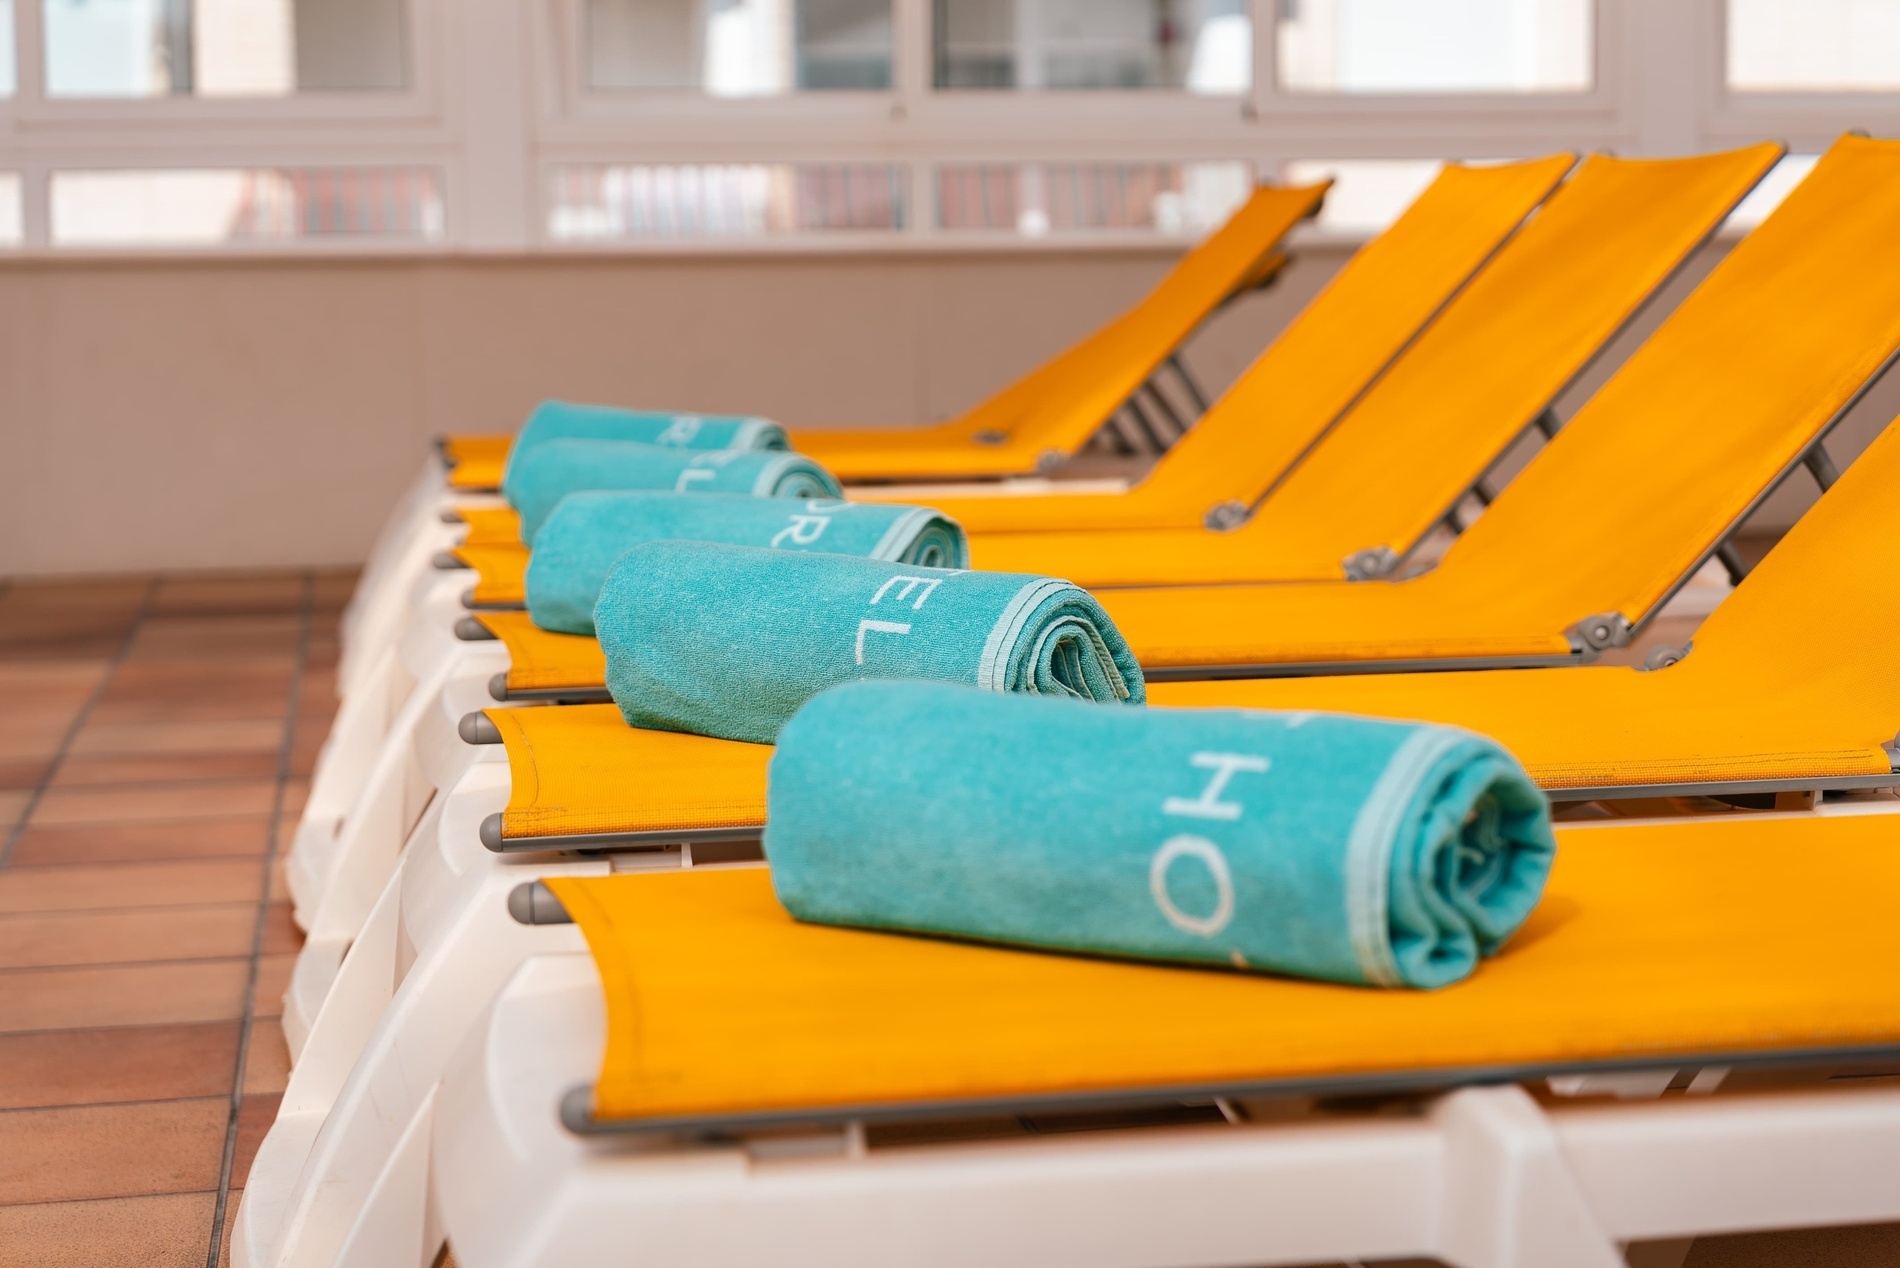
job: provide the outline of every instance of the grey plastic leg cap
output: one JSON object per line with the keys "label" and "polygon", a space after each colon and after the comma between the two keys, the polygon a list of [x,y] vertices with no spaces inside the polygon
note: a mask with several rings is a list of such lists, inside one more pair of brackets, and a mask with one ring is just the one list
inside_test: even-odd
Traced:
{"label": "grey plastic leg cap", "polygon": [[457,618],[452,628],[456,637],[463,641],[497,641],[498,636],[477,618],[470,616]]}
{"label": "grey plastic leg cap", "polygon": [[457,728],[459,737],[466,743],[473,745],[488,745],[499,744],[503,742],[501,734],[493,721],[483,711],[473,711],[466,714],[459,720]]}
{"label": "grey plastic leg cap", "polygon": [[526,925],[552,925],[573,923],[572,917],[545,883],[540,880],[517,885],[508,893],[507,906],[510,916],[519,923]]}

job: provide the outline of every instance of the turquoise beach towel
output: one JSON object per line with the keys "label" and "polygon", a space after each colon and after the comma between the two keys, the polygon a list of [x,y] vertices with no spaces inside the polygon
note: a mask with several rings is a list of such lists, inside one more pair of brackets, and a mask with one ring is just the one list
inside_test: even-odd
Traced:
{"label": "turquoise beach towel", "polygon": [[543,629],[582,635],[594,634],[594,608],[609,569],[622,553],[642,543],[664,540],[708,541],[786,550],[844,554],[902,564],[952,568],[967,566],[967,542],[959,525],[931,509],[891,504],[852,503],[831,499],[753,498],[739,495],[632,492],[582,492],[565,497],[538,530],[526,575],[526,601],[532,620]]}
{"label": "turquoise beach towel", "polygon": [[[1140,670],[1119,633],[1092,596],[1064,581],[1016,574],[935,569],[835,555],[665,540],[636,547],[617,559],[603,587],[594,622],[607,659],[606,685],[630,725],[769,743],[801,705],[828,686],[863,678],[909,678],[968,684],[994,692],[1016,692],[1139,704],[1146,698]],[[937,736],[919,733],[905,741],[908,748],[934,746]]]}
{"label": "turquoise beach towel", "polygon": [[542,523],[564,497],[575,492],[602,490],[638,490],[695,493],[727,492],[758,497],[841,497],[842,491],[836,480],[816,462],[795,453],[771,451],[697,451],[624,442],[573,440],[555,440],[540,445],[515,463],[505,495],[520,515],[522,540],[531,546]]}
{"label": "turquoise beach towel", "polygon": [[1376,986],[1438,988],[1466,977],[1520,926],[1540,898],[1556,850],[1545,799],[1509,754],[1489,739],[1455,729],[1324,714],[1185,709],[1102,710],[923,683],[855,683],[813,699],[782,731],[770,768],[765,848],[780,901],[800,920],[932,933],[1049,948],[1268,971]]}
{"label": "turquoise beach towel", "polygon": [[516,436],[504,472],[504,488],[516,458],[553,439],[579,439],[623,441],[699,450],[784,450],[790,447],[788,436],[779,424],[756,416],[701,414],[619,408],[549,399],[536,406]]}

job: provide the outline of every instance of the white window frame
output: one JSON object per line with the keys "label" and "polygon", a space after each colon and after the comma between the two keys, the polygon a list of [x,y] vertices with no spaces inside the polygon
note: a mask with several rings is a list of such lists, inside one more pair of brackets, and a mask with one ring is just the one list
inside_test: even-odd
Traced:
{"label": "white window frame", "polygon": [[[1686,153],[1772,137],[1813,152],[1849,126],[1900,135],[1900,94],[1729,93],[1723,75],[1725,0],[1597,0],[1593,87],[1580,93],[1362,95],[1282,92],[1274,81],[1278,0],[1249,0],[1255,35],[1253,89],[1242,97],[1200,97],[1181,91],[932,90],[930,0],[893,0],[893,87],[887,91],[819,92],[737,99],[661,90],[588,91],[584,86],[584,0],[409,0],[411,84],[404,92],[313,94],[254,99],[47,100],[40,91],[40,0],[15,0],[16,95],[0,101],[0,170],[21,174],[24,246],[4,256],[49,252],[49,177],[57,170],[265,167],[426,167],[439,174],[447,233],[437,242],[310,239],[219,248],[254,253],[623,252],[689,253],[1123,248],[1162,241],[1152,232],[1037,237],[935,229],[933,173],[941,163],[1246,161],[1266,177],[1294,159],[1491,158],[1599,148],[1630,155]],[[552,243],[545,228],[555,173],[566,165],[743,162],[894,163],[908,172],[907,226],[900,232],[792,234],[757,239]]]}

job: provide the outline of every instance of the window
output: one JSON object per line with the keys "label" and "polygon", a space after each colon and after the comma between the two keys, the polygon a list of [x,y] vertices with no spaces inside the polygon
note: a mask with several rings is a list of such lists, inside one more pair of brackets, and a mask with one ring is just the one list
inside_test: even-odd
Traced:
{"label": "window", "polygon": [[399,90],[407,84],[404,0],[329,0],[325,3],[290,0],[42,0],[45,86],[49,97],[276,96],[302,91]]}
{"label": "window", "polygon": [[1166,234],[1205,232],[1218,224],[1247,197],[1253,181],[1249,165],[1237,161],[1185,164],[957,164],[937,168],[937,225],[948,230],[1007,230],[1028,236],[1096,230],[1157,230]]}
{"label": "window", "polygon": [[889,89],[892,82],[892,0],[586,0],[587,81],[590,88],[698,90],[714,96],[758,96],[800,91]]}
{"label": "window", "polygon": [[1788,154],[1782,158],[1732,212],[1725,223],[1725,227],[1732,230],[1748,230],[1761,223],[1810,172],[1818,159],[1817,154]]}
{"label": "window", "polygon": [[1593,7],[1589,0],[1280,0],[1277,82],[1285,89],[1301,92],[1376,93],[1577,92],[1592,87]]}
{"label": "window", "polygon": [[558,173],[547,227],[551,240],[567,242],[679,238],[753,238],[784,234],[852,230],[872,232],[901,230],[906,222],[902,172],[884,165],[734,164],[730,165],[596,165],[567,167]]}
{"label": "window", "polygon": [[1368,235],[1383,230],[1411,203],[1437,175],[1442,164],[1435,160],[1302,160],[1286,163],[1281,170],[1282,179],[1292,184],[1310,184],[1330,177],[1334,182],[1317,220],[1322,230],[1345,235]]}
{"label": "window", "polygon": [[940,89],[1181,89],[1204,94],[1239,94],[1251,86],[1252,30],[1244,0],[933,0],[934,85]]}
{"label": "window", "polygon": [[1727,81],[1730,88],[1747,92],[1857,91],[1893,91],[1900,88],[1900,7],[1891,0],[1729,0],[1727,14]]}
{"label": "window", "polygon": [[0,98],[10,98],[16,94],[16,69],[13,0],[0,0]]}
{"label": "window", "polygon": [[[1449,156],[1516,157],[1603,149],[1632,156],[1791,137],[1809,151],[1846,128],[1900,136],[1900,0],[482,0],[0,0],[0,240],[26,250],[178,246],[296,251],[329,247],[526,251],[548,246],[671,251],[744,242],[747,249],[981,248],[1008,238],[1066,249],[1190,237],[1217,225],[1257,179],[1337,179],[1318,221],[1325,233],[1360,238],[1385,226]],[[1744,225],[1799,169],[1792,157],[1730,223]]]}
{"label": "window", "polygon": [[0,172],[0,248],[14,248],[20,246],[23,240],[22,191],[18,173]]}
{"label": "window", "polygon": [[436,240],[443,234],[443,211],[434,173],[426,170],[251,169],[221,170],[54,172],[50,183],[51,236],[56,245],[100,247],[149,246],[198,246],[320,238]]}

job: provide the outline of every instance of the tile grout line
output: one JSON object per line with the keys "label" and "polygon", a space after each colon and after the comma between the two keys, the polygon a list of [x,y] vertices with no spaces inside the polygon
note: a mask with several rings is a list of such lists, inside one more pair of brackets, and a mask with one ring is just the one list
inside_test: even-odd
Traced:
{"label": "tile grout line", "polygon": [[98,682],[80,706],[48,765],[0,846],[0,868],[7,867],[26,828],[70,752],[72,746],[98,703],[102,699],[118,669],[123,665],[154,604],[162,579],[155,576],[149,583],[118,647],[108,661]]}
{"label": "tile grout line", "polygon": [[255,1020],[255,1008],[262,950],[266,934],[287,788],[293,763],[303,681],[309,660],[316,591],[315,571],[306,569],[303,574],[296,646],[276,775],[276,785],[268,821],[263,873],[252,940],[225,1136],[206,1262],[207,1268],[218,1268],[228,1210],[248,1057]]}

